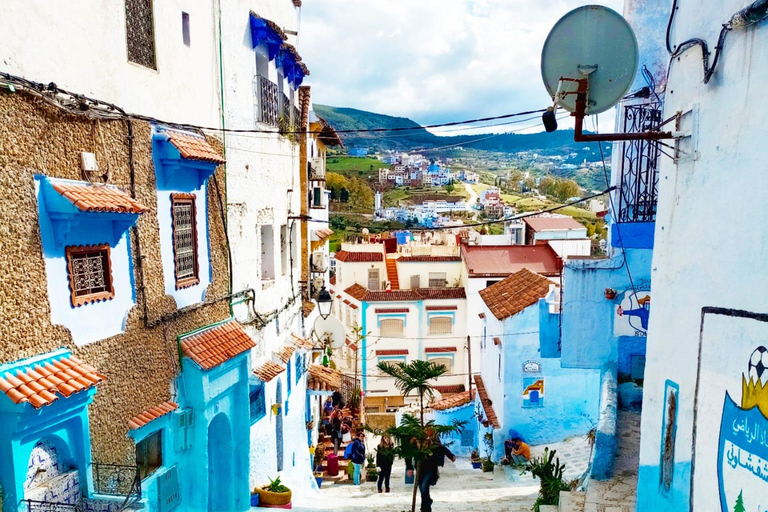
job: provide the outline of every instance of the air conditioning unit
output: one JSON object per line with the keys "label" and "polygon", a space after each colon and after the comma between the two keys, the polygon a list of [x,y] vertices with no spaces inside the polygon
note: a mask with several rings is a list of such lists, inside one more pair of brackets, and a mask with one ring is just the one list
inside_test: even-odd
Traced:
{"label": "air conditioning unit", "polygon": [[315,251],[312,255],[312,272],[326,272],[328,267],[327,263],[327,259],[326,255],[324,251]]}
{"label": "air conditioning unit", "polygon": [[324,285],[325,283],[324,276],[320,275],[319,276],[315,276],[312,281],[313,289],[316,293],[320,293],[319,292]]}
{"label": "air conditioning unit", "polygon": [[324,160],[320,157],[314,157],[316,158],[311,158],[311,164],[314,169],[316,173],[321,172],[323,161]]}

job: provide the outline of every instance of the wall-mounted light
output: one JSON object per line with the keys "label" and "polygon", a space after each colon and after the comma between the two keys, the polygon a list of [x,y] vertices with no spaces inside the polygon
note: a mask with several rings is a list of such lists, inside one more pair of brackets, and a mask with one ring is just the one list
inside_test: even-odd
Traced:
{"label": "wall-mounted light", "polygon": [[325,320],[330,316],[332,307],[332,298],[330,294],[324,286],[322,286],[319,292],[316,300],[318,307],[320,316]]}

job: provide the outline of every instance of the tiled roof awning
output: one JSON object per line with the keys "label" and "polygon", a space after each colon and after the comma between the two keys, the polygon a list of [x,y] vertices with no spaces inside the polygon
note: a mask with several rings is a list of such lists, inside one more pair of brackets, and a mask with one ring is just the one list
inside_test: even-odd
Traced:
{"label": "tiled roof awning", "polygon": [[165,183],[172,183],[176,174],[180,173],[187,180],[196,173],[196,188],[200,187],[215,171],[218,166],[226,162],[223,156],[215,149],[202,134],[177,130],[157,125],[153,129],[153,152],[160,164],[159,173]]}
{"label": "tiled roof awning", "polygon": [[275,23],[265,18],[260,17],[257,13],[251,12],[249,18],[253,49],[263,43],[267,48],[268,52],[268,58],[271,60],[275,59],[284,41],[287,37],[283,30]]}
{"label": "tiled roof awning", "polygon": [[379,262],[384,261],[384,255],[380,252],[352,252],[344,250],[341,250],[335,253],[335,258],[337,261],[348,262]]}
{"label": "tiled roof awning", "polygon": [[128,421],[129,428],[132,430],[136,430],[161,417],[177,409],[178,409],[178,404],[168,401],[144,411]]}
{"label": "tiled roof awning", "polygon": [[286,345],[277,351],[277,356],[285,363],[289,362],[297,347],[290,345]]}
{"label": "tiled roof awning", "polygon": [[308,384],[308,388],[317,391],[336,391],[341,389],[342,381],[342,374],[339,372],[330,368],[314,364],[309,366],[308,373],[309,373]]}
{"label": "tiled roof awning", "polygon": [[278,51],[276,60],[277,66],[283,68],[285,77],[294,88],[299,87],[306,76],[310,74],[309,70],[303,62],[295,47],[287,43],[283,43]]}
{"label": "tiled roof awning", "polygon": [[387,350],[376,350],[376,352],[375,352],[377,356],[383,356],[404,355],[408,355],[409,351],[406,349],[391,349]]}
{"label": "tiled roof awning", "polygon": [[548,294],[551,281],[527,269],[524,269],[480,291],[480,296],[488,308],[498,320],[503,320],[522,311],[526,308],[533,305]]}
{"label": "tiled roof awning", "polygon": [[0,366],[0,391],[15,404],[29,403],[36,409],[49,405],[61,398],[66,398],[94,387],[107,379],[94,368],[72,355],[68,350],[60,350],[43,358],[37,357],[8,365]]}
{"label": "tiled roof awning", "polygon": [[47,215],[53,227],[54,242],[60,247],[67,245],[69,233],[76,229],[80,229],[96,222],[107,222],[112,223],[111,232],[108,236],[110,245],[116,245],[122,236],[136,221],[139,215],[150,210],[124,190],[110,185],[95,185],[84,182],[51,178],[46,176],[37,176],[40,186],[41,203],[40,208],[41,215]]}
{"label": "tiled roof awning", "polygon": [[276,363],[272,361],[267,361],[261,365],[252,372],[262,381],[265,382],[269,382],[281,373],[286,371],[286,366]]}
{"label": "tiled roof awning", "polygon": [[457,347],[427,347],[429,348],[425,348],[425,353],[438,353],[457,352]]}
{"label": "tiled roof awning", "polygon": [[312,237],[313,241],[317,240],[318,241],[324,241],[334,233],[333,230],[326,228],[321,228],[312,232]]}
{"label": "tiled roof awning", "polygon": [[432,403],[431,406],[432,410],[444,411],[469,404],[475,397],[476,390],[472,388],[472,392],[466,391],[460,392]]}
{"label": "tiled roof awning", "polygon": [[184,356],[192,360],[205,370],[209,370],[255,347],[256,344],[237,321],[232,320],[220,325],[208,328],[186,337],[181,340],[181,347]]}
{"label": "tiled roof awning", "polygon": [[306,350],[310,350],[314,348],[314,344],[307,339],[299,336],[292,332],[291,337],[291,341],[297,348]]}
{"label": "tiled roof awning", "polygon": [[495,412],[492,406],[492,402],[489,397],[482,378],[480,375],[475,375],[474,378],[480,402],[483,408],[487,420],[494,429],[498,429],[501,427]]}

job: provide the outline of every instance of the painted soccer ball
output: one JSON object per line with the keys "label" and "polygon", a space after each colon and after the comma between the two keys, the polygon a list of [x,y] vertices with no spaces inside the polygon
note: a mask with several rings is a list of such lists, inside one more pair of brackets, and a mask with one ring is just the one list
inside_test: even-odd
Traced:
{"label": "painted soccer ball", "polygon": [[750,357],[749,366],[749,373],[748,378],[756,383],[762,383],[764,378],[768,381],[768,350],[763,345],[754,350]]}

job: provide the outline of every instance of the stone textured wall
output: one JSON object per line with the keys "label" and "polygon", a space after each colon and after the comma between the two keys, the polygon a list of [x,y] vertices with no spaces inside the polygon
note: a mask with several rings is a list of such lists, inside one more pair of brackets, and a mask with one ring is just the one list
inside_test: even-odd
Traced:
{"label": "stone textured wall", "polygon": [[[147,122],[133,122],[133,150],[136,198],[151,210],[141,216],[130,233],[137,303],[128,316],[125,333],[79,348],[75,346],[67,329],[51,322],[33,176],[41,173],[58,178],[83,180],[80,164],[80,151],[95,152],[100,168],[109,171],[109,183],[131,191],[127,124],[123,121],[93,121],[83,116],[70,114],[26,94],[0,92],[0,188],[4,196],[0,204],[0,290],[2,301],[0,312],[0,364],[46,352],[64,346],[107,376],[107,381],[100,386],[90,410],[93,459],[100,462],[130,463],[134,460],[133,441],[126,436],[128,419],[156,404],[171,399],[172,384],[179,367],[176,337],[180,334],[226,318],[229,314],[227,301],[220,301],[180,315],[174,319],[158,322],[161,317],[176,312],[175,300],[164,294],[150,128]],[[214,176],[219,186],[217,190],[212,179],[208,181],[210,245],[213,280],[206,294],[207,302],[228,294],[228,264],[224,225],[218,200],[219,190],[225,206],[224,168],[220,167]],[[144,319],[144,297],[151,327],[146,329]],[[137,241],[145,258],[139,266]],[[213,146],[221,150],[219,142],[211,139]]]}

